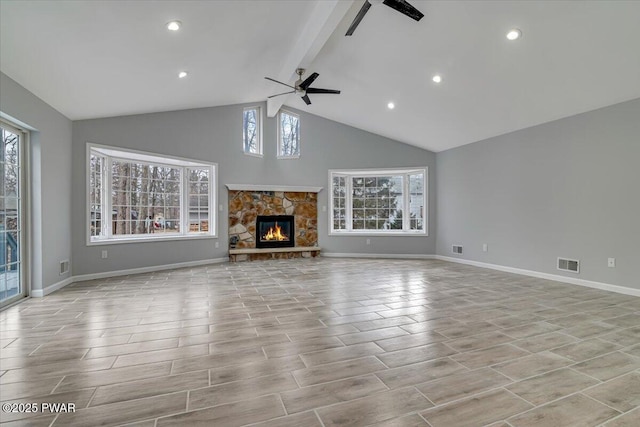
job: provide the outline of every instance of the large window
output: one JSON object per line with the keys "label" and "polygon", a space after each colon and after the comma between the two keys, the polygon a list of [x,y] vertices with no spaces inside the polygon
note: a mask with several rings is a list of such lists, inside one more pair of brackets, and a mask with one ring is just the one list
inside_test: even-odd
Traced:
{"label": "large window", "polygon": [[261,111],[260,107],[248,107],[243,110],[243,150],[245,154],[260,156],[263,154],[262,144]]}
{"label": "large window", "polygon": [[278,115],[278,152],[277,154],[279,158],[298,158],[300,155],[300,119],[298,115],[282,110]]}
{"label": "large window", "polygon": [[426,199],[427,176],[427,168],[413,168],[411,169],[376,170],[330,170],[331,205],[330,228],[332,234],[406,234],[427,235]]}
{"label": "large window", "polygon": [[216,165],[130,151],[89,144],[88,152],[88,243],[103,243],[113,241],[136,241],[151,239],[215,236],[216,228],[215,207]]}

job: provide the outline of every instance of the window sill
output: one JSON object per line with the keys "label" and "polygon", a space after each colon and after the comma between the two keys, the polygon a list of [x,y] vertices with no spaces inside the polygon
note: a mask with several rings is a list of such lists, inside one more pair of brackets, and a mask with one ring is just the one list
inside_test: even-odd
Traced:
{"label": "window sill", "polygon": [[428,237],[428,233],[424,232],[413,232],[403,231],[385,232],[363,231],[340,231],[342,232],[334,231],[330,231],[328,236],[346,236],[350,237],[357,236],[393,236],[416,237]]}
{"label": "window sill", "polygon": [[299,159],[300,157],[300,155],[290,156],[286,156],[278,155],[277,158],[279,160],[290,160]]}
{"label": "window sill", "polygon": [[147,237],[133,238],[128,238],[116,239],[116,238],[92,241],[87,241],[87,246],[94,246],[107,245],[120,244],[143,243],[162,241],[178,241],[189,240],[212,239],[217,239],[219,236],[208,234],[199,234],[195,235],[178,235],[162,237],[157,237],[151,238]]}
{"label": "window sill", "polygon": [[243,152],[245,155],[253,157],[262,158],[263,158],[263,154],[256,153],[244,152]]}

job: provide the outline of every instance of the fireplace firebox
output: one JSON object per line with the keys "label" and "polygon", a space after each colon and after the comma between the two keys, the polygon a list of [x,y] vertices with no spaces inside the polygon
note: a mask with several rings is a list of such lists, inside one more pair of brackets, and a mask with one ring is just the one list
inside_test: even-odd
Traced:
{"label": "fireplace firebox", "polygon": [[294,235],[295,233],[295,225],[294,216],[288,215],[276,215],[272,216],[257,216],[256,225],[256,248],[263,248],[290,247],[295,247]]}

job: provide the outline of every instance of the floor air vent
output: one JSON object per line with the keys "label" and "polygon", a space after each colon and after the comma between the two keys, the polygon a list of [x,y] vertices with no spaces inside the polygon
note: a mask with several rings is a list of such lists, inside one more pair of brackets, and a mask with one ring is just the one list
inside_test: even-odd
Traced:
{"label": "floor air vent", "polygon": [[558,258],[557,263],[557,269],[559,270],[571,272],[575,273],[579,273],[579,260],[575,260],[560,258]]}
{"label": "floor air vent", "polygon": [[455,254],[462,254],[463,252],[463,246],[459,245],[453,245],[452,248],[452,252]]}
{"label": "floor air vent", "polygon": [[69,261],[67,260],[60,262],[60,273],[58,274],[62,275],[65,274],[69,272]]}

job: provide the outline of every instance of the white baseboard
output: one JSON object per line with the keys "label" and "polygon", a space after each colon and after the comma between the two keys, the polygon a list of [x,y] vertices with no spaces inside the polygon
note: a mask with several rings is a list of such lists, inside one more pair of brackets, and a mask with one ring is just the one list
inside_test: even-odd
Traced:
{"label": "white baseboard", "polygon": [[30,297],[42,297],[49,294],[70,284],[74,282],[74,277],[72,276],[61,281],[48,286],[43,289],[30,290]]}
{"label": "white baseboard", "polygon": [[337,258],[358,258],[381,259],[435,259],[436,255],[420,254],[388,254],[366,253],[333,253],[321,252],[320,255],[322,257]]}
{"label": "white baseboard", "polygon": [[[320,256],[331,258],[355,258],[378,259],[421,259],[428,260],[432,259],[463,264],[544,279],[550,280],[598,289],[628,295],[640,297],[640,289],[598,282],[523,269],[445,256],[428,254],[383,254],[361,253],[331,253],[323,252]],[[165,270],[191,267],[228,262],[228,257],[214,259],[153,266],[72,276],[54,284],[48,286],[42,290],[33,290],[29,293],[31,297],[42,297],[75,282],[151,272]]]}
{"label": "white baseboard", "polygon": [[228,262],[228,257],[220,258],[205,260],[185,262],[170,264],[137,268],[96,273],[72,276],[64,280],[51,285],[41,290],[31,290],[30,297],[42,297],[62,288],[72,283],[76,282],[129,275],[146,273],[150,272],[207,265]]}
{"label": "white baseboard", "polygon": [[592,288],[633,296],[640,296],[640,289],[592,281],[570,277],[517,268],[481,262],[469,260],[438,255],[434,255],[434,259],[445,261],[458,263],[496,270],[533,277]]}

